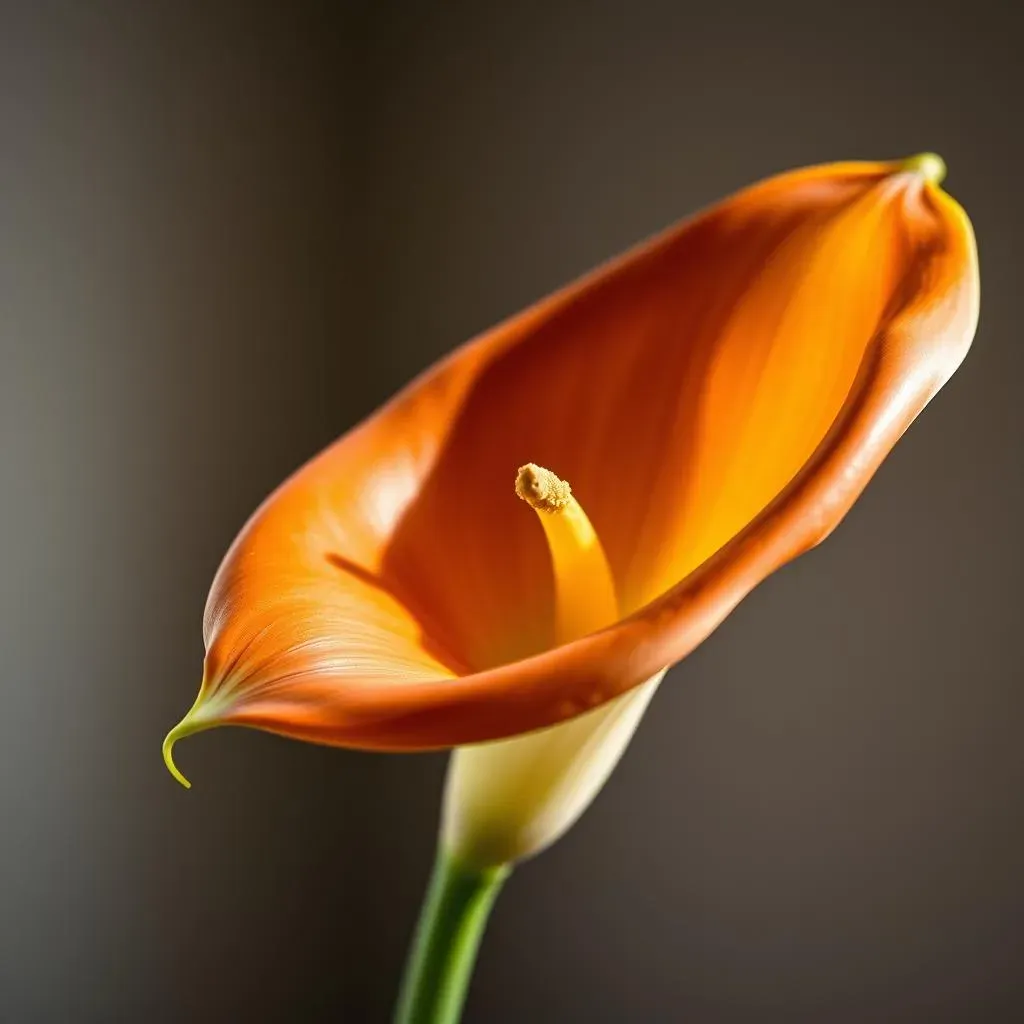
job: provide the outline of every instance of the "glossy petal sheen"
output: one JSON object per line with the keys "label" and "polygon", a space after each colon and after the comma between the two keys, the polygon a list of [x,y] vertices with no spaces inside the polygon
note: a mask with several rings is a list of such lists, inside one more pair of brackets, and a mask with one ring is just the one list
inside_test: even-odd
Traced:
{"label": "glossy petal sheen", "polygon": [[[206,668],[202,691],[187,731],[221,723],[246,724],[317,742],[383,749],[444,747],[503,737],[558,722],[624,693],[690,652],[764,576],[823,539],[839,522],[891,447],[961,361],[973,337],[979,299],[973,232],[960,207],[925,176],[902,165],[854,163],[795,171],[756,185],[663,234],[458,350],[299,471],[258,510],[235,541],[216,577],[205,614]],[[516,468],[529,461],[548,466],[571,483],[605,546],[625,619],[563,647],[554,646],[552,569],[541,530],[512,492]]]}

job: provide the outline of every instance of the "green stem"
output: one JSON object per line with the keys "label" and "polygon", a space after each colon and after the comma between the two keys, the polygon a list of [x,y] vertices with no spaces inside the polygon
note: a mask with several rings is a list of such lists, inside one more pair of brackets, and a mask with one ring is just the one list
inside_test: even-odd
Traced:
{"label": "green stem", "polygon": [[478,869],[460,863],[442,848],[438,855],[407,963],[395,1017],[395,1024],[458,1024],[482,935],[494,902],[511,869],[507,866]]}

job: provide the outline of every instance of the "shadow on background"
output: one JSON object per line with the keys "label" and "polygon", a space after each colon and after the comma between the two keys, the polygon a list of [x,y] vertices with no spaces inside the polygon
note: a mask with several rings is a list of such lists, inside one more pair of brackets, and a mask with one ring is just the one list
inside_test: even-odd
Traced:
{"label": "shadow on background", "polygon": [[951,165],[948,186],[972,214],[980,241],[985,295],[979,339],[965,366],[893,454],[845,525],[819,550],[768,581],[665,683],[628,757],[597,804],[565,841],[514,877],[495,915],[468,1008],[467,1021],[931,1022],[1024,1020],[1019,941],[1024,921],[1019,593],[1024,513],[1019,296],[1023,142],[1014,119],[1024,80],[1018,53],[1024,14],[992,0],[946,15],[936,3],[715,5],[637,4],[398,5],[36,3],[0,4],[0,544],[0,643],[3,691],[0,1018],[5,1022],[385,1021],[432,854],[443,756],[384,757],[325,750],[231,729],[204,735],[180,748],[193,791],[177,788],[159,761],[160,738],[190,704],[200,677],[202,603],[220,556],[249,512],[280,479],[451,346],[681,215],[767,173],[810,162],[939,150]]}

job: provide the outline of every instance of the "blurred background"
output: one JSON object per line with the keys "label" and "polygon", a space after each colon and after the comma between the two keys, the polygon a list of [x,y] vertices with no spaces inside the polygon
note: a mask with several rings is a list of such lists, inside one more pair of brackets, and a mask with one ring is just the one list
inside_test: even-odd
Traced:
{"label": "blurred background", "polygon": [[181,744],[179,761],[195,785],[185,793],[163,769],[159,740],[191,703],[201,675],[201,608],[220,557],[251,509],[286,475],[449,348],[664,225],[754,179],[795,165],[844,158],[889,158],[934,148],[950,163],[948,187],[974,218],[983,266],[980,334],[966,364],[893,453],[847,521],[824,546],[767,581],[669,678],[609,787],[567,839],[514,876],[496,910],[467,1007],[467,1022],[1009,1022],[1024,1019],[1024,855],[1020,584],[1024,562],[1024,354],[1019,323],[1024,12],[1020,5],[916,3],[449,3],[5,2],[0,3],[0,802],[0,1022],[386,1022],[432,857],[444,756],[376,756],[307,746],[237,729],[210,733]]}

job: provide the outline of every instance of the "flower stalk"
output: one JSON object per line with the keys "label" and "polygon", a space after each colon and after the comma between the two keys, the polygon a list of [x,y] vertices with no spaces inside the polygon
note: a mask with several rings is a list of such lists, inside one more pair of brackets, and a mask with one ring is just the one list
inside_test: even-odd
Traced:
{"label": "flower stalk", "polygon": [[459,1021],[481,941],[493,904],[511,870],[510,866],[478,868],[463,863],[441,845],[439,850],[405,971],[395,1016],[395,1024],[455,1024]]}

